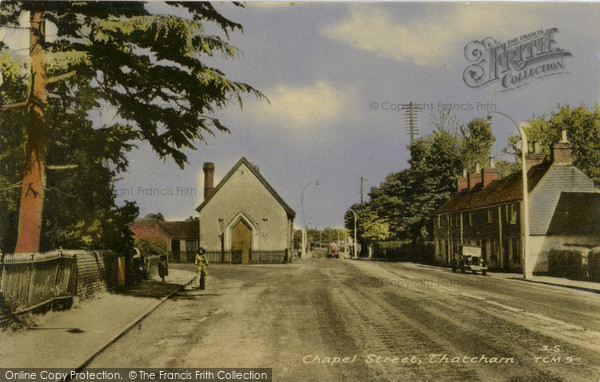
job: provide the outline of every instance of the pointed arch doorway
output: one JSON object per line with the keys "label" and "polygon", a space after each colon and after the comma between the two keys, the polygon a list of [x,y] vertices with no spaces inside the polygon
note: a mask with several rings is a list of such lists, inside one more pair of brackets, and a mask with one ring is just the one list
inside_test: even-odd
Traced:
{"label": "pointed arch doorway", "polygon": [[250,261],[251,237],[251,228],[245,223],[243,219],[241,219],[231,228],[232,236],[232,262],[235,263],[248,264]]}

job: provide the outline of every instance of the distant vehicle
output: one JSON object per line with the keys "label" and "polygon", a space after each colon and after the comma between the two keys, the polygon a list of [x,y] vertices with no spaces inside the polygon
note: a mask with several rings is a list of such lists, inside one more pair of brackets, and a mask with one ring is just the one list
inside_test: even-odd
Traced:
{"label": "distant vehicle", "polygon": [[336,244],[332,243],[329,243],[327,249],[327,258],[333,258],[331,257],[339,258],[339,253]]}
{"label": "distant vehicle", "polygon": [[481,257],[481,248],[474,246],[468,246],[464,245],[459,248],[458,259],[453,258],[451,262],[452,270],[454,273],[459,268],[463,274],[464,273],[471,270],[474,275],[478,271],[480,271],[482,275],[486,275],[488,267],[487,266],[487,261]]}

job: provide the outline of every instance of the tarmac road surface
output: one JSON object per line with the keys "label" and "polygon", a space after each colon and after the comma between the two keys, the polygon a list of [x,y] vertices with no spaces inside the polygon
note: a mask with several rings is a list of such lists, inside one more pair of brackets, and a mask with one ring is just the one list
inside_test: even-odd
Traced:
{"label": "tarmac road surface", "polygon": [[88,367],[262,367],[273,368],[274,381],[600,381],[600,296],[590,292],[471,274],[453,274],[451,270],[407,264],[320,258],[303,260],[290,265],[212,265],[206,291],[184,289],[162,305],[138,326],[96,358]]}

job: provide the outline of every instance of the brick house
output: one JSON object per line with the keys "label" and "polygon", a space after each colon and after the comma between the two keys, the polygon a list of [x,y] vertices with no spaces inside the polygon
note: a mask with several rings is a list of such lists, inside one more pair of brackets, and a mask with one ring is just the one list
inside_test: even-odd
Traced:
{"label": "brick house", "polygon": [[[463,177],[459,179],[457,193],[444,203],[434,214],[434,230],[435,260],[441,264],[448,264],[461,244],[480,246],[484,257],[488,260],[490,268],[522,272],[523,256],[523,237],[521,228],[522,202],[522,174],[520,170],[500,180],[491,158],[489,167],[471,174],[463,173]],[[563,131],[563,139],[552,146],[552,161],[545,161],[539,150],[539,142],[534,142],[534,152],[527,155],[529,203],[529,225],[528,264],[533,265],[533,272],[548,272],[547,249],[562,246],[596,246],[600,244],[600,194],[592,180],[573,165],[571,144],[566,140],[566,132]]]}
{"label": "brick house", "polygon": [[231,263],[281,263],[289,260],[293,236],[293,220],[296,214],[279,195],[261,174],[257,167],[243,156],[214,188],[214,163],[204,163],[204,201],[197,209],[199,216],[199,244],[208,251],[209,261]]}
{"label": "brick house", "polygon": [[160,221],[149,219],[136,219],[129,227],[136,238],[154,241],[164,246],[168,253],[170,261],[181,262],[193,261],[198,245],[198,221],[194,220],[178,221]]}

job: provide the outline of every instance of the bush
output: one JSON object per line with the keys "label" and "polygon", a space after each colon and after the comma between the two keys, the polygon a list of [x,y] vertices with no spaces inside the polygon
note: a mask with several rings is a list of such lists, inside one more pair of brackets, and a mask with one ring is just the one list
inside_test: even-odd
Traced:
{"label": "bush", "polygon": [[375,257],[383,258],[389,261],[412,261],[429,264],[433,262],[434,258],[434,250],[432,242],[422,242],[400,241],[390,241],[386,242],[378,242],[374,243]]}
{"label": "bush", "polygon": [[581,248],[575,247],[573,248],[553,248],[548,251],[548,262],[550,275],[561,277],[565,277],[579,279],[588,277],[588,248]]}
{"label": "bush", "polygon": [[600,247],[592,248],[588,254],[588,271],[590,279],[596,281],[600,281]]}
{"label": "bush", "polygon": [[141,254],[145,257],[156,256],[167,255],[167,251],[165,243],[155,241],[146,239],[142,239],[136,238],[135,241],[135,246],[140,250]]}

